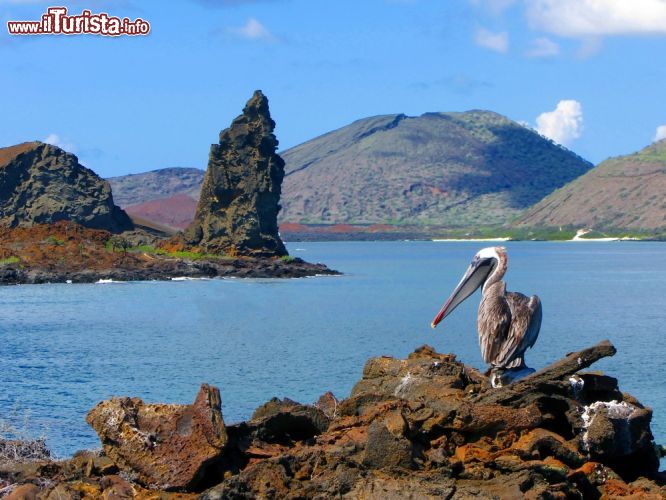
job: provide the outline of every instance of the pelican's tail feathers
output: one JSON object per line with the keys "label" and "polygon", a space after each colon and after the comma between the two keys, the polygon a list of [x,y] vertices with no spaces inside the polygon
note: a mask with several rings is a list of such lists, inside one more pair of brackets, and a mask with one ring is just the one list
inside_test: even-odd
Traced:
{"label": "pelican's tail feathers", "polygon": [[505,365],[504,368],[508,369],[512,369],[521,368],[525,366],[525,364],[523,356],[519,356],[519,357],[514,358],[511,362]]}

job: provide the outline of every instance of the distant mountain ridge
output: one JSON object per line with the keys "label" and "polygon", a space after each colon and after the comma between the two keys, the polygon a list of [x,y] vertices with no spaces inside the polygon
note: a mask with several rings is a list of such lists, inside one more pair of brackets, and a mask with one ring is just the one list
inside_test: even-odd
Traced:
{"label": "distant mountain ridge", "polygon": [[142,173],[113,177],[107,179],[112,188],[116,203],[124,207],[140,204],[149,201],[168,197],[178,194],[182,194],[192,197],[195,201],[198,200],[201,186],[205,171],[197,168],[173,167],[154,170]]}
{"label": "distant mountain ridge", "polygon": [[527,211],[518,221],[517,226],[551,227],[560,226],[570,226],[592,228],[600,230],[609,229],[627,229],[641,231],[652,231],[666,228],[666,140],[662,140],[632,154],[608,159],[584,175],[552,193]]}
{"label": "distant mountain ridge", "polygon": [[113,177],[108,179],[113,191],[116,202],[124,208],[128,214],[135,218],[144,219],[178,230],[185,229],[193,220],[200,193],[205,171],[198,168],[172,167],[136,174]]}
{"label": "distant mountain ridge", "polygon": [[[531,130],[496,113],[477,110],[459,113],[428,113],[414,118],[401,114],[376,116],[360,120],[280,153],[286,162],[280,221],[313,224],[430,224],[457,227],[506,223],[553,191],[588,171],[593,165]],[[182,228],[193,216],[193,203],[185,204],[181,194],[195,198],[204,172],[197,169],[170,168],[147,173],[110,179],[116,200],[132,214],[151,218],[160,217],[159,222]],[[160,216],[159,210],[172,211]]]}
{"label": "distant mountain ridge", "polygon": [[506,223],[551,192],[588,171],[593,165],[571,152],[542,137],[534,131],[493,112],[476,110],[460,113],[426,113],[415,118],[401,114],[377,116],[359,120],[281,153],[286,162],[286,175],[283,192],[281,220],[302,223],[325,223],[372,224],[381,223],[434,224],[458,227]]}

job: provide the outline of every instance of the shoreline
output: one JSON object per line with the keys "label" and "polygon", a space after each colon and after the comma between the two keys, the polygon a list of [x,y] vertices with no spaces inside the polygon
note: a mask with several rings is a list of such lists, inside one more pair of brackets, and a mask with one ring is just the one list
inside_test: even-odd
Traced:
{"label": "shoreline", "polygon": [[35,284],[111,284],[133,282],[149,281],[179,282],[223,278],[278,279],[301,278],[319,276],[333,276],[342,275],[338,271],[330,269],[326,265],[309,263],[299,258],[292,258],[288,260],[265,258],[236,258],[219,261],[201,260],[196,261],[169,259],[155,259],[150,266],[122,265],[107,269],[81,269],[69,270],[64,268],[48,269],[37,267],[23,267],[12,264],[0,267],[0,286]]}
{"label": "shoreline", "polygon": [[[598,242],[607,243],[620,242],[624,243],[629,242],[643,242],[666,243],[665,239],[636,238],[632,237],[616,238],[590,238],[568,239],[532,239],[510,238],[506,237],[498,238],[471,238],[467,239],[457,238],[390,238],[389,237],[372,239],[368,238],[333,238],[329,239],[321,238],[289,240],[284,241],[286,244],[307,243],[321,243],[354,242],[368,243],[377,242],[424,242],[447,243],[489,242],[533,242],[537,243],[544,242],[564,243],[581,242]],[[295,251],[303,251],[303,249],[298,249]]]}

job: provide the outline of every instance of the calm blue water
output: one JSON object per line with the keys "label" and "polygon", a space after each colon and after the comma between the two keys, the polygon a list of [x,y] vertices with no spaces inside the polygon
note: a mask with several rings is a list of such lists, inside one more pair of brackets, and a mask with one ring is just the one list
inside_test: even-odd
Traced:
{"label": "calm blue water", "polygon": [[[99,447],[98,439],[84,421],[85,413],[98,401],[116,395],[138,396],[152,402],[191,402],[202,382],[216,384],[221,390],[225,420],[232,422],[247,418],[256,407],[275,395],[310,403],[330,389],[340,398],[348,395],[368,357],[385,354],[404,356],[425,342],[444,352],[455,352],[464,362],[482,367],[475,329],[479,292],[458,308],[436,331],[428,325],[482,243],[406,242],[339,242],[288,244],[291,254],[327,264],[346,273],[344,277],[328,277],[293,280],[223,280],[180,282],[153,282],[101,285],[52,285],[0,287],[0,418],[21,420],[29,411],[29,430],[36,434],[47,432],[49,445],[62,457],[82,448]],[[653,429],[659,442],[666,442],[666,326],[666,244],[653,243],[551,243],[525,242],[507,244],[511,261],[506,279],[509,289],[541,296],[545,313],[539,340],[526,361],[537,369],[568,353],[608,338],[617,346],[618,354],[593,366],[621,379],[621,389],[630,392],[655,410]]]}

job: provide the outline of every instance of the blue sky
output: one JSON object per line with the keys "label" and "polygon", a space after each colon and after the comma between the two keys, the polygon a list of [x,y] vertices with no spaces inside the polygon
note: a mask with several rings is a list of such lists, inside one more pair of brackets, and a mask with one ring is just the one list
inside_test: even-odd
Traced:
{"label": "blue sky", "polygon": [[238,113],[257,87],[268,95],[282,148],[287,148],[366,116],[403,112],[413,116],[429,111],[492,110],[529,124],[595,163],[611,156],[633,152],[654,141],[659,126],[666,124],[666,0],[185,0],[179,1],[93,0],[64,3],[73,14],[85,9],[150,21],[153,32],[147,37],[55,36],[18,37],[7,34],[6,20],[37,20],[52,2],[0,0],[1,115],[0,147],[28,140],[48,140],[76,153],[82,162],[102,175],[109,176],[173,166],[206,167],[209,146]]}

